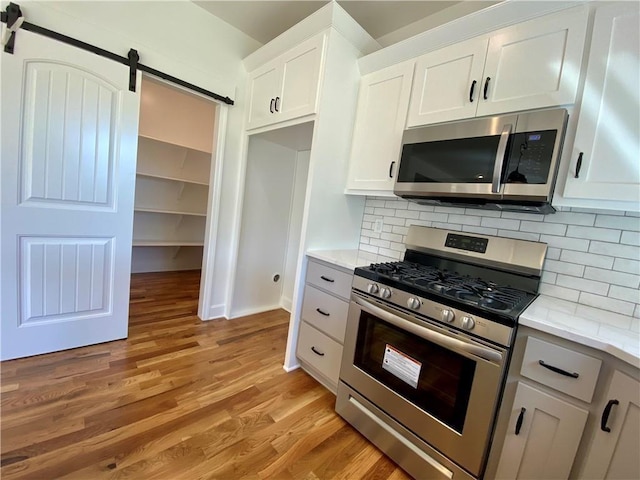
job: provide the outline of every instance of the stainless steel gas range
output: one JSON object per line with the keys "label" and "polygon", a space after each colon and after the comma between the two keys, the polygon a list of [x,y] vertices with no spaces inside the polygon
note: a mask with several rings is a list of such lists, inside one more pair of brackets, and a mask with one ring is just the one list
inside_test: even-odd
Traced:
{"label": "stainless steel gas range", "polygon": [[407,250],[403,261],[357,268],[354,274],[336,405],[337,412],[414,477],[420,479],[482,478],[497,410],[501,396],[519,315],[536,297],[547,244],[423,227],[411,226],[407,238]]}

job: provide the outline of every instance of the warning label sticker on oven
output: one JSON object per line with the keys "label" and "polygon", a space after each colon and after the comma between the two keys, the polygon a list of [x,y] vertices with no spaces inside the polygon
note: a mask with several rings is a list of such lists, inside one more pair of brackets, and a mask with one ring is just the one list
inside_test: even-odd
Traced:
{"label": "warning label sticker on oven", "polygon": [[386,344],[384,357],[383,359],[382,368],[413,387],[413,388],[417,388],[421,368],[422,364],[388,344]]}

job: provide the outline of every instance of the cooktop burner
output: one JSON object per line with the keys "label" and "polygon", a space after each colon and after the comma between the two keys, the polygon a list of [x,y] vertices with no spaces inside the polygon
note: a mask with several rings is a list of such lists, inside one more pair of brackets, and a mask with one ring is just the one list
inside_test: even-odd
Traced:
{"label": "cooktop burner", "polygon": [[[419,295],[426,295],[440,299],[449,299],[485,311],[503,314],[511,317],[516,316],[525,308],[536,295],[530,292],[507,285],[484,279],[472,274],[479,273],[474,270],[464,273],[432,265],[425,265],[408,261],[372,264],[367,267],[358,268],[356,273],[383,284],[410,291]],[[451,266],[456,267],[457,263]]]}

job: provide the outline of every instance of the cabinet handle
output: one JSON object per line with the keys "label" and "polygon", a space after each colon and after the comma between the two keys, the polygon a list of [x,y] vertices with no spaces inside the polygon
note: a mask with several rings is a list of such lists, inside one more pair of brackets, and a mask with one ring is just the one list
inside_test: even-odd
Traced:
{"label": "cabinet handle", "polygon": [[526,407],[522,407],[516,423],[515,431],[515,435],[519,435],[522,425],[524,419],[524,415],[526,411]]}
{"label": "cabinet handle", "polygon": [[316,308],[316,311],[320,314],[324,316],[330,316],[330,313],[325,312],[319,308]]}
{"label": "cabinet handle", "polygon": [[273,97],[270,101],[270,113],[274,113],[274,100]]}
{"label": "cabinet handle", "polygon": [[396,162],[394,161],[392,161],[389,168],[389,178],[393,178],[393,169],[395,165]]}
{"label": "cabinet handle", "polygon": [[487,77],[485,82],[483,96],[484,100],[487,100],[488,98],[488,89],[489,83],[491,79],[490,77]]}
{"label": "cabinet handle", "polygon": [[325,356],[325,353],[322,353],[317,350],[316,350],[314,346],[312,346],[311,349],[314,353],[321,357]]}
{"label": "cabinet handle", "polygon": [[575,178],[579,178],[579,174],[581,169],[583,157],[583,152],[580,152],[577,160],[575,174]]}
{"label": "cabinet handle", "polygon": [[278,95],[275,99],[275,103],[274,104],[276,113],[277,112],[279,112],[279,106],[280,98]]}
{"label": "cabinet handle", "polygon": [[477,82],[478,81],[474,80],[473,81],[470,88],[469,96],[469,100],[471,103],[475,100],[473,100],[473,96],[475,88]]}
{"label": "cabinet handle", "polygon": [[574,378],[578,378],[579,374],[575,372],[572,373],[557,367],[550,365],[546,363],[542,360],[539,360],[539,365],[552,371],[559,374],[569,377]]}
{"label": "cabinet handle", "polygon": [[320,278],[330,283],[334,283],[334,279],[329,278],[323,275]]}
{"label": "cabinet handle", "polygon": [[619,402],[616,398],[611,400],[609,400],[606,406],[603,411],[601,419],[601,423],[600,427],[602,431],[609,433],[611,430],[607,425],[610,414],[613,406],[619,404]]}

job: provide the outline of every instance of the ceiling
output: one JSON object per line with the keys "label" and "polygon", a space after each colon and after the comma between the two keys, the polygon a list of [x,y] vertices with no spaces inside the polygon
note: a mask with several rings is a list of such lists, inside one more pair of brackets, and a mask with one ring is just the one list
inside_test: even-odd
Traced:
{"label": "ceiling", "polygon": [[[373,38],[377,39],[416,23],[427,17],[440,17],[439,23],[443,23],[455,18],[498,2],[494,1],[454,1],[434,0],[430,1],[418,0],[411,1],[363,0],[339,0],[337,1]],[[290,0],[286,1],[276,0],[249,1],[241,0],[222,1],[214,0],[193,0],[196,4],[263,44],[267,43],[329,2],[331,0]],[[414,29],[406,29],[405,38],[414,34]],[[397,37],[392,40],[397,41],[403,38]]]}

